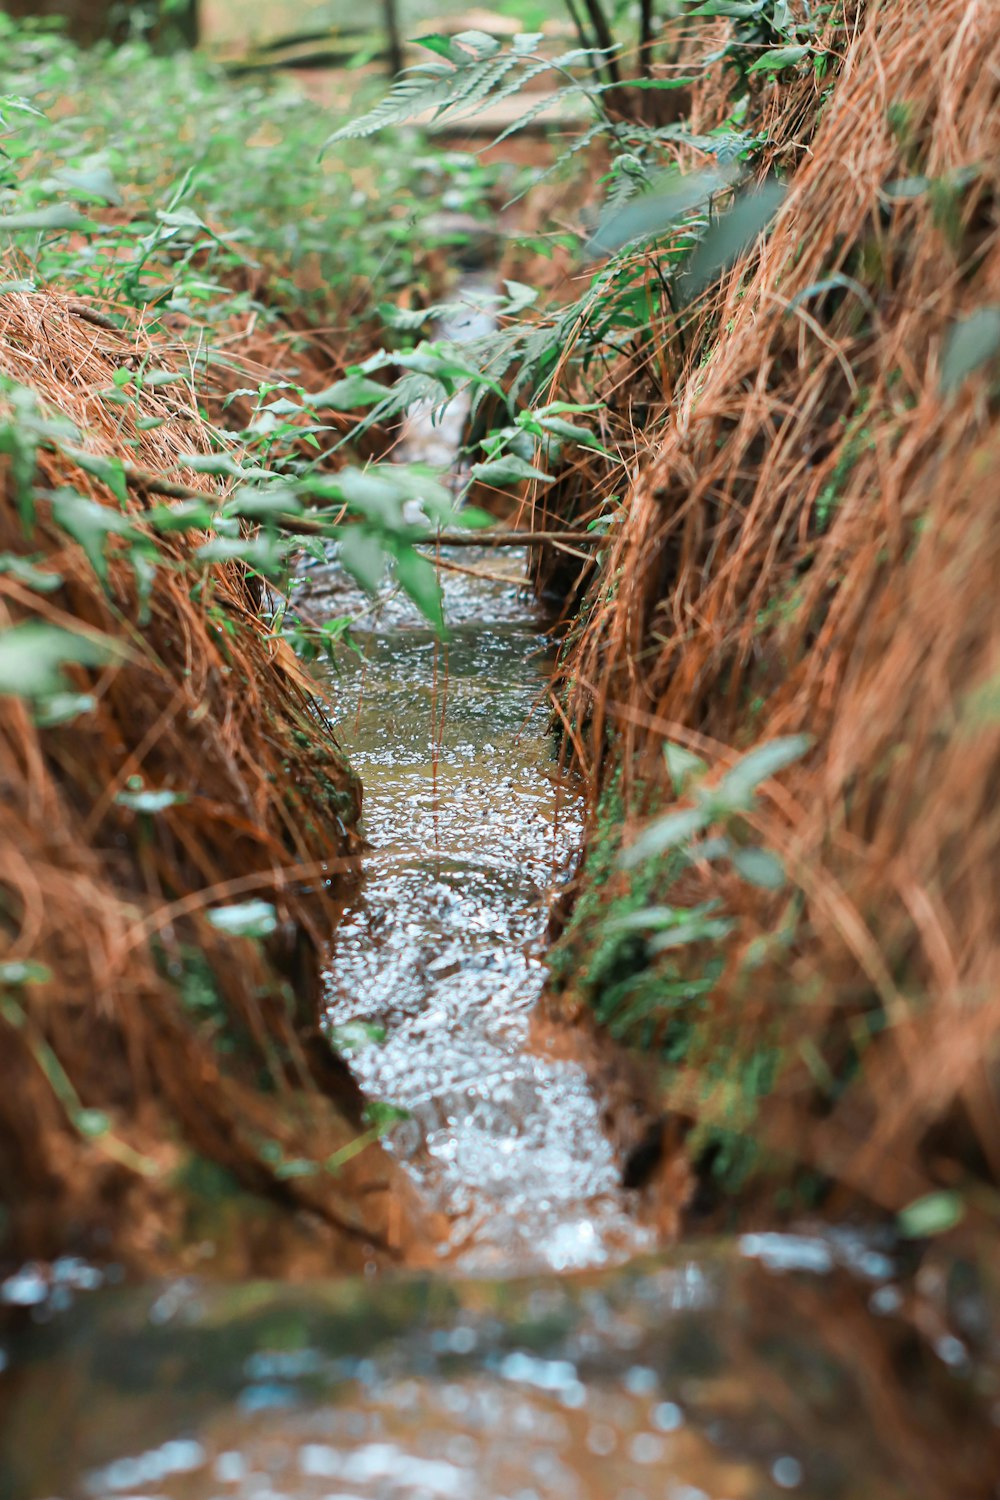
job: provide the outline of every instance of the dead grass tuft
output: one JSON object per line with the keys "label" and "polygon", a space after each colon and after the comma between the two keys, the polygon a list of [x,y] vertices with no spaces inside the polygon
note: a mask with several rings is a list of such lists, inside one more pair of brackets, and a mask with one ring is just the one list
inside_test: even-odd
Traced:
{"label": "dead grass tuft", "polygon": [[[1000,1178],[999,1022],[1000,722],[998,718],[1000,497],[995,363],[977,371],[952,395],[941,390],[944,357],[958,320],[1000,303],[1000,38],[988,0],[943,0],[934,9],[909,1],[866,8],[768,241],[738,263],[689,320],[682,354],[670,323],[634,381],[626,365],[614,372],[618,406],[637,434],[624,518],[590,588],[588,624],[563,658],[566,704],[595,797],[618,766],[634,812],[639,787],[666,783],[660,747],[667,737],[695,747],[720,768],[759,740],[806,731],[815,742],[807,761],[765,789],[755,833],[784,856],[792,888],[769,897],[705,864],[689,868],[680,887],[682,905],[715,894],[742,919],[710,1002],[708,1053],[724,1044],[744,1059],[776,1036],[785,1062],[769,1114],[773,1145],[893,1209],[937,1183]],[[726,1087],[707,1088],[704,1055],[673,1071],[670,1098],[702,1119],[721,1113]]]}
{"label": "dead grass tuft", "polygon": [[[389,1163],[376,1145],[332,1170],[305,1171],[348,1147],[361,1134],[360,1101],[345,1069],[316,1031],[317,958],[348,891],[358,840],[353,828],[361,794],[289,648],[269,635],[251,584],[238,564],[201,564],[192,557],[203,533],[159,537],[155,570],[137,577],[124,545],[111,547],[105,587],[78,544],[53,522],[48,494],[63,487],[118,512],[122,508],[108,486],[61,452],[39,450],[34,484],[36,523],[27,533],[17,513],[17,478],[9,452],[0,459],[0,552],[30,558],[63,581],[44,593],[0,571],[0,628],[29,620],[104,633],[121,643],[124,659],[102,670],[68,669],[74,690],[93,694],[93,710],[60,727],[40,728],[24,699],[0,698],[0,963],[43,964],[48,978],[6,988],[0,1006],[0,1197],[14,1254],[47,1256],[67,1248],[112,1252],[144,1267],[177,1263],[191,1230],[191,1197],[180,1189],[205,1159],[226,1174],[221,1180],[301,1213],[257,1237],[238,1225],[230,1247],[234,1267],[272,1269],[293,1243],[315,1269],[398,1245],[409,1211]],[[31,388],[46,411],[75,422],[87,453],[120,457],[220,498],[218,484],[184,466],[183,456],[207,451],[207,433],[190,383],[145,389],[138,413],[163,425],[136,428],[137,407],[107,402],[116,370],[169,365],[175,352],[133,327],[122,334],[98,325],[68,295],[7,293],[0,297],[0,375]],[[280,925],[265,942],[227,936],[207,921],[209,908],[253,897],[273,902]],[[118,799],[135,781],[179,798],[155,814],[131,809]],[[139,535],[153,536],[139,514],[152,500],[133,485],[124,508]],[[220,1234],[219,1205],[207,1232]]]}

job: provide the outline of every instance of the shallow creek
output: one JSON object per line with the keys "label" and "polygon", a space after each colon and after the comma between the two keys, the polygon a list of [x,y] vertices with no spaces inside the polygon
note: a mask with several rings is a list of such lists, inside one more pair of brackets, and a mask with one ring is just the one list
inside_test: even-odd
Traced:
{"label": "shallow creek", "polygon": [[409,1112],[389,1136],[427,1205],[446,1223],[438,1269],[308,1284],[210,1285],[193,1279],[123,1290],[79,1263],[56,1263],[44,1279],[27,1269],[0,1286],[13,1320],[0,1345],[0,1500],[775,1500],[976,1500],[1000,1494],[1000,1386],[981,1288],[969,1269],[928,1261],[919,1272],[895,1246],[828,1229],[754,1236],[649,1255],[650,1233],[635,1220],[581,1065],[531,1051],[528,1022],[542,986],[546,900],[567,872],[581,831],[574,787],[557,777],[543,701],[546,641],[509,561],[463,551],[454,562],[510,581],[446,573],[448,646],[391,590],[372,609],[332,564],[309,572],[302,601],[313,617],[356,615],[360,656],[343,653],[332,697],[343,709],[339,730],[365,783],[366,882],[330,953],[326,1016],[335,1041],[377,1026],[384,1039],[351,1052],[364,1090]]}
{"label": "shallow creek", "polygon": [[[582,1066],[536,1054],[528,1046],[529,1021],[544,981],[542,954],[548,895],[569,867],[581,830],[574,786],[557,777],[544,688],[547,654],[537,615],[516,584],[446,572],[443,576],[450,640],[441,646],[407,601],[387,595],[356,631],[362,657],[344,655],[334,695],[346,711],[337,728],[365,785],[364,828],[372,846],[362,900],[339,929],[327,976],[328,1019],[336,1038],[357,1021],[384,1029],[384,1042],[355,1050],[350,1061],[367,1093],[408,1110],[410,1119],[391,1130],[389,1147],[406,1160],[427,1203],[445,1214],[451,1227],[440,1249],[465,1270],[580,1269],[623,1257],[653,1244],[631,1211]],[[313,613],[355,613],[365,607],[332,568],[311,579],[308,604]],[[491,572],[511,566],[477,550],[460,554],[460,567]]]}

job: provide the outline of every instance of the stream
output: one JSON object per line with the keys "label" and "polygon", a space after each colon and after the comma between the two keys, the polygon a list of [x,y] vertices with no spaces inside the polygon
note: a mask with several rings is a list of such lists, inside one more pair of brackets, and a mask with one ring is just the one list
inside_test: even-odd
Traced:
{"label": "stream", "polygon": [[[440,1251],[467,1271],[570,1270],[602,1264],[652,1247],[651,1231],[640,1228],[620,1186],[620,1170],[600,1126],[598,1106],[581,1065],[532,1053],[528,1045],[529,1021],[544,984],[543,948],[549,891],[568,872],[582,830],[576,788],[556,777],[544,686],[548,655],[537,615],[515,582],[445,572],[443,579],[450,640],[441,646],[407,601],[389,596],[356,634],[363,655],[342,663],[336,701],[357,706],[336,728],[365,784],[365,830],[372,847],[362,903],[342,923],[327,973],[328,1021],[337,1037],[359,1022],[384,1030],[385,1040],[352,1052],[351,1064],[368,1095],[406,1109],[410,1118],[392,1129],[388,1144],[408,1165],[426,1203],[446,1216],[450,1229]],[[349,612],[363,605],[338,581],[313,578],[309,599]],[[497,561],[471,548],[459,565],[495,573]]]}
{"label": "stream", "polygon": [[[450,638],[442,644],[391,586],[371,605],[332,562],[309,570],[301,597],[313,618],[355,616],[358,651],[342,650],[331,683],[341,736],[365,784],[366,880],[333,945],[325,977],[327,1024],[369,1096],[405,1110],[387,1141],[445,1227],[437,1267],[307,1284],[172,1282],[127,1289],[76,1263],[57,1264],[43,1286],[27,1271],[0,1286],[17,1315],[0,1352],[5,1421],[0,1443],[0,1500],[775,1500],[983,1500],[1000,1495],[1000,1362],[984,1290],[971,1267],[855,1231],[817,1226],[658,1250],[621,1181],[583,1065],[532,1048],[529,1021],[543,987],[547,901],[570,870],[582,829],[578,792],[557,770],[544,693],[548,648],[541,622],[510,561],[464,548],[443,577]],[[455,446],[446,424],[420,439]]]}

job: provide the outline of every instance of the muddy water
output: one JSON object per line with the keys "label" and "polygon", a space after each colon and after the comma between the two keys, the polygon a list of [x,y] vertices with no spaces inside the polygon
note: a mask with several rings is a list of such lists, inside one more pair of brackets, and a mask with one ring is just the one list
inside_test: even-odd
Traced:
{"label": "muddy water", "polygon": [[[447,1215],[449,1228],[439,1250],[466,1270],[514,1272],[545,1267],[561,1271],[598,1265],[650,1246],[649,1232],[638,1226],[619,1184],[620,1172],[599,1125],[598,1107],[581,1066],[535,1054],[527,1046],[529,1019],[543,984],[542,948],[550,892],[568,872],[581,825],[575,787],[557,777],[544,688],[548,654],[537,616],[518,585],[444,572],[445,607],[451,639],[441,646],[406,600],[387,595],[355,632],[362,656],[342,655],[335,693],[345,712],[337,728],[363,781],[365,831],[372,846],[362,900],[339,931],[327,975],[328,1019],[336,1037],[358,1021],[384,1030],[384,1042],[354,1051],[351,1064],[369,1095],[406,1109],[410,1117],[390,1132],[389,1147],[406,1161],[429,1205]],[[312,576],[307,605],[313,613],[355,613],[365,607],[331,568]],[[463,568],[495,571],[496,559],[476,551],[460,554]]]}
{"label": "muddy water", "polygon": [[999,1391],[983,1357],[984,1315],[974,1283],[943,1288],[938,1272],[903,1284],[892,1257],[848,1236],[769,1235],[597,1273],[504,1281],[401,1277],[304,1286],[199,1287],[192,1280],[139,1292],[99,1291],[57,1316],[39,1304],[19,1336],[6,1340],[0,1482],[6,1500],[517,1500],[827,1500],[987,1500],[1000,1473]]}

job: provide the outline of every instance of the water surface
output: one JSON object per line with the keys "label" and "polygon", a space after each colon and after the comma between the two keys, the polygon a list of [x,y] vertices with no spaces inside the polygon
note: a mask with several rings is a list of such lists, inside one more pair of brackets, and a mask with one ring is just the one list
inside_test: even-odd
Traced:
{"label": "water surface", "polygon": [[581,1276],[546,1276],[502,1282],[397,1276],[295,1287],[262,1283],[210,1288],[188,1280],[146,1290],[97,1292],[63,1315],[35,1320],[7,1345],[12,1367],[0,1380],[0,1491],[6,1500],[510,1500],[893,1500],[984,1500],[995,1495],[1000,1462],[996,1367],[983,1362],[986,1323],[973,1286],[945,1295],[901,1282],[893,1258],[848,1235],[759,1236]]}
{"label": "water surface", "polygon": [[326,980],[329,1025],[338,1029],[360,1021],[384,1029],[385,1041],[352,1054],[352,1066],[369,1095],[407,1109],[410,1119],[393,1130],[389,1147],[406,1161],[428,1203],[446,1213],[451,1228],[440,1250],[465,1269],[514,1272],[546,1266],[562,1271],[601,1264],[651,1246],[650,1231],[637,1224],[582,1066],[537,1054],[528,1047],[529,1022],[544,982],[543,950],[549,898],[569,872],[582,829],[577,788],[558,772],[546,693],[548,650],[536,609],[516,583],[516,565],[483,551],[456,551],[450,560],[480,573],[511,569],[511,583],[452,571],[442,573],[449,640],[442,645],[408,602],[389,589],[371,613],[334,565],[311,574],[306,603],[312,614],[362,614],[356,636],[362,655],[343,652],[330,694],[342,710],[337,730],[364,784],[364,829],[371,845],[362,897],[337,933]]}

